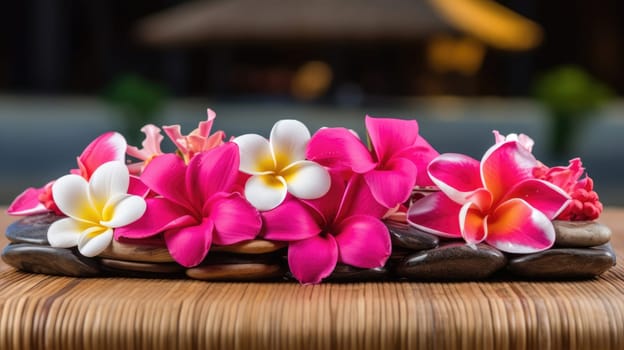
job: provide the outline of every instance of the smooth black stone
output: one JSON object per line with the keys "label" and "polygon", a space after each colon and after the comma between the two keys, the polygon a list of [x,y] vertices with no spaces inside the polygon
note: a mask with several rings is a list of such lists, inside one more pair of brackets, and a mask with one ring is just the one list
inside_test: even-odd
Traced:
{"label": "smooth black stone", "polygon": [[282,263],[283,261],[281,254],[270,253],[260,254],[242,254],[223,252],[209,252],[207,256],[200,265],[211,265],[234,264],[251,264],[255,263],[264,264],[269,264]]}
{"label": "smooth black stone", "polygon": [[326,278],[325,281],[339,282],[362,281],[382,280],[388,278],[389,272],[386,266],[376,268],[368,269],[359,268],[347,265],[341,264],[337,264],[334,270],[331,275]]}
{"label": "smooth black stone", "polygon": [[536,279],[573,279],[590,278],[601,274],[613,266],[615,262],[615,257],[609,249],[596,247],[583,249],[579,248],[556,248],[536,253],[519,256],[510,259],[507,270],[516,275],[527,278]]}
{"label": "smooth black stone", "polygon": [[481,244],[474,247],[461,243],[448,243],[437,248],[421,252],[408,256],[404,259],[396,266],[395,273],[400,276],[415,280],[447,280],[451,281],[462,280],[477,280],[486,278],[506,266],[507,260],[504,254],[498,250],[487,245]]}
{"label": "smooth black stone", "polygon": [[2,258],[5,263],[18,269],[29,272],[53,275],[80,277],[85,277],[98,275],[100,271],[96,259],[83,257],[69,249],[24,243],[13,243],[6,246],[2,253]]}
{"label": "smooth black stone", "polygon": [[47,232],[50,225],[54,222],[62,218],[61,216],[47,213],[49,214],[44,214],[29,216],[23,218],[9,225],[6,230],[6,236],[11,242],[18,243],[28,243],[44,245],[49,245],[47,238]]}
{"label": "smooth black stone", "polygon": [[401,247],[417,251],[435,248],[439,243],[438,237],[424,232],[413,227],[407,224],[397,222],[387,221],[386,224],[390,233],[393,247]]}

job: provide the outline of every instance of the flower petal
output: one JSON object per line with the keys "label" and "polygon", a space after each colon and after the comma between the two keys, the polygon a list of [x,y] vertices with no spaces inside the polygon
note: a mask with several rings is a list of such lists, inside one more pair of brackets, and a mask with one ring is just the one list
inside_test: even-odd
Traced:
{"label": "flower petal", "polygon": [[151,190],[164,197],[182,206],[190,208],[192,207],[186,193],[186,166],[181,158],[173,154],[164,154],[164,155],[154,158],[146,167],[140,178],[143,183],[148,186]]}
{"label": "flower petal", "polygon": [[538,210],[532,207],[522,199],[514,198],[499,205],[486,219],[488,228],[486,242],[499,250],[510,253],[519,253],[523,254],[541,251],[549,248],[553,245],[555,238],[555,232],[552,223],[547,216]]}
{"label": "flower petal", "polygon": [[419,136],[413,146],[405,149],[397,154],[396,157],[402,157],[410,160],[417,166],[417,173],[416,186],[433,186],[434,184],[429,175],[427,170],[430,163],[440,155],[422,136]]}
{"label": "flower petal", "polygon": [[331,185],[331,177],[326,169],[315,162],[302,160],[293,163],[279,174],[286,180],[288,192],[294,196],[301,199],[313,199],[320,198],[328,192]]}
{"label": "flower petal", "polygon": [[181,125],[172,125],[170,126],[163,126],[163,130],[175,145],[183,154],[187,154],[189,150],[188,150],[185,138],[181,133]]}
{"label": "flower petal", "polygon": [[302,200],[301,202],[312,209],[318,214],[320,219],[319,224],[322,226],[328,223],[338,216],[340,207],[344,197],[346,188],[346,184],[343,178],[338,173],[331,173],[331,185],[327,194],[320,198],[312,200]]}
{"label": "flower petal", "polygon": [[212,242],[212,237],[214,226],[212,220],[205,218],[200,225],[194,226],[190,226],[166,231],[164,236],[169,252],[176,262],[186,267],[191,267],[196,266],[202,262],[208,253]]}
{"label": "flower petal", "polygon": [[81,175],[88,180],[96,169],[101,165],[107,162],[116,160],[124,162],[127,147],[127,143],[124,137],[120,134],[116,132],[107,132],[94,140],[87,146],[77,160],[81,171]]}
{"label": "flower petal", "polygon": [[146,211],[146,202],[142,197],[131,195],[120,195],[117,197],[110,201],[104,208],[102,215],[102,220],[100,224],[107,227],[115,228],[127,225],[140,219]]}
{"label": "flower petal", "polygon": [[254,175],[248,179],[245,185],[245,197],[254,207],[261,211],[270,210],[276,207],[282,203],[286,197],[287,193],[287,184],[282,177],[270,175]]}
{"label": "flower petal", "polygon": [[261,213],[263,220],[263,236],[265,239],[281,241],[296,241],[309,238],[317,235],[322,231],[312,213],[308,210],[306,206],[299,201],[294,199],[286,200],[286,201],[274,209],[267,211]]}
{"label": "flower petal", "polygon": [[193,157],[188,166],[186,180],[186,184],[187,194],[193,197],[194,201],[200,206],[216,193],[230,191],[238,176],[239,160],[238,146],[233,143],[228,143],[216,148],[200,153]]}
{"label": "flower petal", "polygon": [[327,217],[336,217],[336,221],[356,215],[365,215],[380,218],[388,212],[388,208],[382,205],[376,200],[371,191],[363,176],[359,175],[354,175],[349,180],[340,201],[340,207],[337,214],[336,213]]}
{"label": "flower petal", "polygon": [[69,248],[78,245],[79,238],[83,232],[93,225],[92,224],[79,221],[69,218],[64,218],[54,222],[48,227],[47,238],[49,243],[52,247]]}
{"label": "flower petal", "polygon": [[288,262],[290,270],[295,278],[302,284],[316,284],[332,273],[336,265],[338,258],[338,249],[336,241],[332,235],[316,236],[303,240],[290,243],[288,250]]}
{"label": "flower petal", "polygon": [[361,268],[372,268],[384,266],[391,252],[391,243],[389,233],[387,228],[380,219],[374,217],[363,215],[356,215],[348,218],[341,222],[335,238],[338,246],[339,254],[339,261],[349,265]]}
{"label": "flower petal", "polygon": [[454,238],[461,237],[461,231],[459,221],[459,214],[462,206],[453,201],[442,192],[436,192],[422,198],[411,205],[408,211],[408,223],[424,231],[440,236]]}
{"label": "flower petal", "polygon": [[239,148],[240,158],[240,171],[249,174],[254,175],[267,174],[265,173],[275,171],[276,166],[274,161],[270,143],[262,136],[255,134],[246,134],[235,138],[233,142],[237,144]]}
{"label": "flower petal", "polygon": [[133,146],[127,146],[127,154],[138,159],[143,160],[148,160],[154,156],[162,154],[161,147],[160,148],[161,143],[164,138],[161,133],[161,129],[151,123],[142,127],[141,130],[145,135],[145,139],[142,143],[142,149],[138,149],[137,147]]}
{"label": "flower petal", "polygon": [[548,182],[535,179],[528,179],[518,184],[507,193],[502,201],[512,198],[521,198],[534,208],[542,212],[551,220],[557,217],[567,206],[570,199],[569,195],[560,188]]}
{"label": "flower petal", "polygon": [[404,203],[409,197],[416,181],[416,166],[410,161],[404,158],[396,158],[387,162],[383,169],[373,170],[363,175],[371,191],[378,203],[388,208],[392,208],[399,204]]}
{"label": "flower petal", "polygon": [[38,188],[34,188],[32,187],[25,190],[15,198],[8,208],[7,211],[8,214],[17,216],[32,215],[38,214],[45,213],[49,211],[44,204],[40,202],[39,197],[44,191],[46,187]]}
{"label": "flower petal", "polygon": [[310,133],[307,127],[299,121],[286,119],[276,122],[272,128],[269,140],[277,169],[282,169],[294,162],[305,159],[307,145],[310,138]]}
{"label": "flower petal", "polygon": [[459,204],[464,204],[469,196],[476,190],[483,187],[480,174],[480,165],[478,161],[466,155],[450,153],[440,155],[428,165],[428,172],[431,179],[446,195]]}
{"label": "flower petal", "polygon": [[100,213],[109,199],[122,194],[126,194],[129,186],[129,172],[125,164],[119,161],[112,161],[103,164],[95,170],[89,182],[89,194],[91,203],[95,206]]}
{"label": "flower petal", "polygon": [[487,235],[487,227],[482,213],[478,206],[471,202],[468,202],[462,206],[459,216],[460,228],[464,240],[469,244],[477,244],[483,241]]}
{"label": "flower petal", "polygon": [[54,200],[60,211],[66,215],[80,221],[95,223],[99,222],[99,214],[96,209],[92,205],[88,196],[88,183],[83,177],[73,174],[69,174],[60,178],[53,184],[52,191]]}
{"label": "flower petal", "polygon": [[115,229],[115,239],[122,237],[134,239],[140,239],[150,237],[167,230],[188,226],[197,225],[199,221],[187,212],[185,208],[165,198],[149,198],[145,200],[146,202],[146,208],[145,212],[141,218],[126,226]]}
{"label": "flower petal", "polygon": [[208,108],[207,111],[207,117],[206,121],[201,121],[198,125],[198,129],[199,135],[205,138],[209,136],[212,126],[213,123],[216,118],[216,114],[212,109]]}
{"label": "flower petal", "polygon": [[507,191],[517,184],[527,179],[533,178],[533,169],[539,164],[534,156],[525,148],[516,141],[508,141],[493,146],[486,152],[481,162],[481,178],[484,185],[492,194],[495,202],[499,201]]}
{"label": "flower petal", "polygon": [[255,238],[259,233],[262,227],[262,221],[260,215],[256,209],[252,206],[238,193],[228,194],[223,193],[215,197],[210,206],[209,213],[209,218],[214,222],[213,243],[219,245],[228,245]]}
{"label": "flower petal", "polygon": [[128,194],[137,195],[137,196],[146,197],[148,194],[150,190],[142,181],[139,177],[131,175],[129,179]]}
{"label": "flower petal", "polygon": [[83,256],[90,257],[96,256],[103,252],[110,244],[113,238],[113,230],[102,226],[93,226],[82,233],[78,241],[78,250]]}
{"label": "flower petal", "polygon": [[373,161],[369,151],[359,138],[350,131],[344,128],[325,128],[316,132],[312,137],[309,142],[306,155],[308,159],[317,162],[333,171],[338,171],[351,170],[357,173],[364,173],[374,169],[376,165]]}
{"label": "flower petal", "polygon": [[365,122],[367,131],[372,145],[377,158],[378,162],[384,163],[406,148],[414,145],[418,137],[418,123],[414,120],[406,120],[387,118],[374,118],[366,115]]}

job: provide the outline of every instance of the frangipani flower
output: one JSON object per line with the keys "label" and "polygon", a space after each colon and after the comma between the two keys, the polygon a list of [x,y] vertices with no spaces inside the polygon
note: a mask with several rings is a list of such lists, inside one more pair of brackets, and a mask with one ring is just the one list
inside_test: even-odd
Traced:
{"label": "frangipani flower", "polygon": [[264,220],[264,239],[290,242],[288,250],[288,263],[293,276],[303,284],[318,283],[324,278],[330,275],[338,262],[361,268],[376,268],[384,265],[391,253],[391,244],[388,229],[379,218],[388,210],[377,203],[361,176],[356,175],[345,185],[342,178],[334,176],[330,191],[322,198],[310,201],[301,201],[291,198],[275,209],[262,213]]}
{"label": "frangipani flower", "polygon": [[462,154],[444,154],[433,160],[428,168],[429,175],[441,191],[425,197],[415,202],[408,211],[408,221],[413,225],[428,232],[447,237],[463,237],[469,245],[484,241],[502,251],[513,253],[529,253],[550,248],[554,242],[554,229],[551,222],[568,204],[569,196],[557,186],[542,180],[535,179],[532,172],[539,163],[526,148],[516,141],[506,141],[495,145],[487,151],[481,162]]}
{"label": "frangipani flower", "polygon": [[234,191],[238,175],[239,161],[238,147],[233,143],[228,143],[214,149],[196,154],[187,165],[179,156],[167,154],[154,158],[147,166],[141,176],[142,181],[159,196],[146,199],[147,209],[143,217],[131,225],[115,230],[115,239],[121,237],[139,239],[150,237],[163,233],[165,242],[172,257],[180,264],[187,267],[196,266],[204,260],[212,244],[229,245],[254,238],[260,231],[262,224],[260,214],[239,193]]}
{"label": "frangipani flower", "polygon": [[[121,134],[114,132],[107,132],[97,138],[89,144],[77,159],[78,169],[71,170],[71,174],[76,174],[87,180],[89,180],[94,171],[103,164],[110,161],[124,161],[127,144],[125,139]],[[16,198],[6,211],[11,215],[33,215],[53,211],[58,211],[55,204],[51,199],[51,190],[53,182],[49,182],[46,186],[39,188],[29,188],[19,195]]]}
{"label": "frangipani flower", "polygon": [[181,129],[180,125],[164,126],[163,129],[172,141],[177,147],[187,164],[189,163],[193,156],[199,153],[222,145],[225,135],[223,131],[218,131],[212,134],[210,134],[213,122],[216,117],[216,113],[209,108],[207,111],[207,120],[199,123],[198,127],[189,134],[185,136],[181,134]]}
{"label": "frangipani flower", "polygon": [[306,126],[297,120],[280,120],[272,128],[269,141],[257,134],[248,134],[237,137],[233,141],[240,147],[240,171],[247,174],[252,175],[245,184],[245,196],[250,203],[260,210],[270,210],[281,204],[289,193],[300,199],[315,199],[321,197],[329,190],[331,180],[328,171],[318,164],[305,158],[307,144],[310,139],[310,134]]}
{"label": "frangipani flower", "polygon": [[418,123],[414,120],[409,120],[374,118],[366,116],[366,126],[372,147],[372,152],[349,130],[342,128],[328,128],[319,130],[312,138],[308,147],[307,157],[334,171],[343,172],[347,169],[358,174],[363,174],[366,182],[370,188],[376,201],[387,208],[394,208],[408,199],[414,185],[428,186],[433,184],[426,174],[426,165],[439,154],[418,133]]}
{"label": "frangipani flower", "polygon": [[163,154],[160,144],[164,138],[160,132],[162,130],[153,124],[148,124],[141,128],[141,130],[146,136],[142,144],[142,149],[132,146],[127,146],[127,154],[142,161],[142,162],[131,164],[128,166],[131,172],[135,174],[140,174],[147,164],[155,157]]}
{"label": "frangipani flower", "polygon": [[142,197],[127,194],[129,183],[129,172],[124,163],[119,161],[111,161],[100,166],[93,172],[89,181],[79,175],[71,174],[59,178],[52,187],[53,196],[58,207],[68,217],[55,222],[49,227],[47,235],[50,246],[67,248],[77,246],[81,254],[88,257],[96,256],[108,247],[113,237],[113,229],[130,224],[138,219],[144,214],[146,207],[145,201]]}

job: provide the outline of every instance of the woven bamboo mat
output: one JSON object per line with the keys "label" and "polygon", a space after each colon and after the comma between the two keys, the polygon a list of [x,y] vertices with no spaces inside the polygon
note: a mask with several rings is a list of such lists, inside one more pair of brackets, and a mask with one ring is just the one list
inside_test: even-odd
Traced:
{"label": "woven bamboo mat", "polygon": [[[571,349],[624,349],[624,267],[618,265],[600,277],[591,281],[568,282],[402,283],[325,284],[304,287],[294,283],[212,283],[188,280],[160,280],[109,278],[80,279],[20,273],[0,263],[0,349],[315,349],[337,348],[342,349]],[[614,230],[613,244],[620,260],[624,258],[624,209],[609,209],[600,220]],[[0,229],[3,233],[10,219],[0,215]],[[7,240],[0,240],[3,247]]]}

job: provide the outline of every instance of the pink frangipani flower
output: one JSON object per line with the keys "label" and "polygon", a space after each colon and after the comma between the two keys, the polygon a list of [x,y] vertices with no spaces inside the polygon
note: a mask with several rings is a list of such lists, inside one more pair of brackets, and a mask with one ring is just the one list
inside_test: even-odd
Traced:
{"label": "pink frangipani flower", "polygon": [[210,134],[213,122],[216,117],[216,113],[209,108],[207,111],[207,120],[199,123],[198,128],[194,129],[189,135],[182,135],[180,125],[164,126],[163,129],[168,136],[178,149],[187,164],[189,163],[193,156],[201,152],[212,149],[221,145],[224,143],[225,133],[222,131],[217,131],[212,134]]}
{"label": "pink frangipani flower", "polygon": [[552,221],[568,204],[569,196],[558,187],[548,182],[534,178],[532,171],[539,163],[526,148],[517,141],[506,141],[495,145],[487,151],[481,162],[462,154],[443,154],[432,161],[428,168],[429,175],[441,191],[425,197],[413,203],[408,212],[408,221],[414,226],[431,233],[446,237],[463,237],[468,244],[476,244],[484,241],[502,251],[513,253],[530,253],[550,248],[553,244],[555,236]]}
{"label": "pink frangipani flower", "polygon": [[530,137],[524,134],[511,133],[507,135],[501,135],[498,130],[493,130],[494,135],[496,144],[501,143],[508,141],[516,141],[531,153],[534,145],[534,140]]}
{"label": "pink frangipani flower", "polygon": [[331,190],[324,196],[315,200],[301,201],[291,198],[273,210],[262,213],[264,221],[264,239],[290,242],[288,250],[288,263],[293,276],[303,284],[316,284],[331,274],[338,262],[361,268],[373,268],[383,266],[391,253],[390,237],[387,229],[380,218],[388,210],[375,201],[368,187],[361,176],[356,175],[345,185],[343,178],[333,176]]}
{"label": "pink frangipani flower", "polygon": [[163,154],[160,144],[164,138],[161,133],[161,129],[151,123],[141,128],[141,131],[145,134],[145,138],[142,144],[142,150],[134,146],[127,146],[127,154],[142,161],[141,162],[128,165],[130,172],[134,174],[140,174],[145,167],[153,158]]}
{"label": "pink frangipani flower", "polygon": [[439,154],[418,133],[418,123],[414,120],[408,120],[377,118],[366,116],[366,127],[372,147],[371,151],[349,130],[342,128],[327,128],[319,130],[311,139],[308,147],[307,158],[313,160],[335,172],[341,172],[350,171],[358,174],[362,174],[376,201],[388,209],[393,208],[406,201],[409,197],[412,189],[415,185],[426,186],[433,184],[426,173],[426,165]]}
{"label": "pink frangipani flower", "polygon": [[[97,168],[103,164],[112,161],[124,161],[127,144],[125,138],[120,134],[116,132],[107,132],[97,138],[88,145],[77,159],[78,169],[74,169],[70,171],[73,174],[79,175],[88,181]],[[52,211],[60,213],[57,208],[52,199],[52,187],[54,180],[45,186],[40,188],[29,188],[19,195],[16,198],[7,210],[8,214],[13,215],[33,215]]]}
{"label": "pink frangipani flower", "polygon": [[260,231],[262,224],[260,214],[239,193],[234,191],[238,174],[239,160],[238,146],[231,142],[219,147],[196,154],[187,165],[180,157],[169,153],[155,158],[147,165],[140,179],[158,196],[146,199],[147,207],[145,215],[131,225],[115,230],[115,239],[123,238],[140,239],[155,236],[162,232],[168,249],[173,258],[183,266],[190,267],[198,265],[206,256],[212,244],[229,245],[254,238]]}

